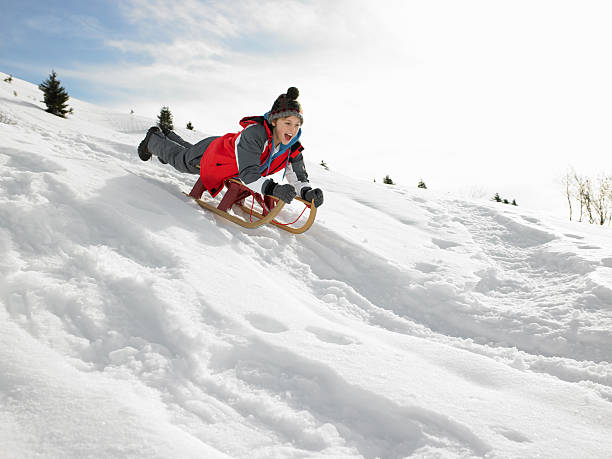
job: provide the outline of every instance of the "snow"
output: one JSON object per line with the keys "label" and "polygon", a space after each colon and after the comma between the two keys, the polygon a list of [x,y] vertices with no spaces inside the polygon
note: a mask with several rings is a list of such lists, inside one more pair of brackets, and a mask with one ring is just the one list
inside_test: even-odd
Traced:
{"label": "snow", "polygon": [[[64,120],[43,111],[37,86],[17,79],[0,86],[0,456],[14,458],[208,458],[225,457],[248,458],[470,458],[610,458],[612,450],[612,231],[487,201],[464,200],[431,191],[359,181],[308,162],[311,181],[325,190],[325,201],[311,230],[298,237],[269,226],[248,231],[204,211],[183,195],[196,179],[155,161],[142,163],[135,148],[154,119],[113,112],[71,98],[75,113]],[[198,140],[206,134],[178,129],[189,140]]]}

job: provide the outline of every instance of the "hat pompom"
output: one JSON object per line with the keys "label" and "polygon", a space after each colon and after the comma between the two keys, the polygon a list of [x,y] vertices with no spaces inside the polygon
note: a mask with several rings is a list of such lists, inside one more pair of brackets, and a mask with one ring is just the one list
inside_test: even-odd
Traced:
{"label": "hat pompom", "polygon": [[290,87],[287,91],[286,96],[287,94],[287,98],[291,100],[295,100],[298,98],[299,94],[299,90],[295,87]]}
{"label": "hat pompom", "polygon": [[296,100],[299,95],[299,90],[295,87],[289,87],[286,93],[279,95],[273,104],[271,109],[268,114],[268,121],[271,122],[279,118],[283,118],[291,116],[297,116],[303,124],[303,117],[300,103]]}

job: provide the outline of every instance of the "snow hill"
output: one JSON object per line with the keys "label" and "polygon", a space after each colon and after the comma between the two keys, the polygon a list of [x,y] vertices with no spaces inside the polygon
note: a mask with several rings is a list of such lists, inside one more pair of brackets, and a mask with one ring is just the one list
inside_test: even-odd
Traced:
{"label": "snow hill", "polygon": [[[455,199],[434,192],[356,180],[307,162],[312,182],[325,190],[325,202],[312,229],[296,237],[270,226],[247,231],[204,211],[180,193],[190,189],[195,179],[154,161],[142,163],[135,148],[154,119],[109,111],[71,98],[75,113],[66,120],[44,113],[36,85],[15,79],[0,83],[0,452],[2,458],[461,458],[612,458],[612,229],[556,220],[519,207]],[[187,139],[198,140],[205,134],[179,130]]]}

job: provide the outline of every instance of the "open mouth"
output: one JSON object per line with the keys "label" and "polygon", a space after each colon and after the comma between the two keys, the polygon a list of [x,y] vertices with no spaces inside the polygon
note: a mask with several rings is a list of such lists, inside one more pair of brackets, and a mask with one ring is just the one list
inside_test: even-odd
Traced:
{"label": "open mouth", "polygon": [[290,141],[292,137],[291,135],[285,134],[284,136],[286,141]]}

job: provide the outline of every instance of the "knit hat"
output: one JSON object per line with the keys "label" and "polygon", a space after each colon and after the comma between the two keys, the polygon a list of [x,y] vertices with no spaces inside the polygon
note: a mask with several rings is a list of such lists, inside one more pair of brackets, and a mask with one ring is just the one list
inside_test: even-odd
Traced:
{"label": "knit hat", "polygon": [[299,95],[299,90],[294,87],[290,87],[285,94],[281,94],[275,101],[268,115],[268,121],[272,122],[275,119],[293,116],[298,117],[303,124],[302,109],[300,103],[296,100]]}

